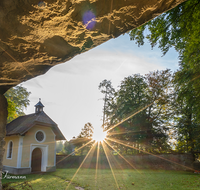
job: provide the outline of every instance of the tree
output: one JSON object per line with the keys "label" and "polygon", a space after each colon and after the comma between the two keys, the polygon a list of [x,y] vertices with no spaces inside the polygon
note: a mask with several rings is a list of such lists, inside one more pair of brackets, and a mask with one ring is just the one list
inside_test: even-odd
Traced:
{"label": "tree", "polygon": [[109,123],[109,119],[112,117],[113,111],[114,110],[116,109],[114,101],[115,101],[115,89],[114,89],[110,80],[106,80],[106,79],[102,81],[99,85],[99,87],[98,87],[102,94],[103,93],[105,96],[105,98],[103,98],[104,102],[103,115],[103,128],[108,128]]}
{"label": "tree", "polygon": [[199,123],[200,116],[199,105],[200,107],[199,100],[199,91],[196,85],[196,83],[193,83],[190,79],[189,81],[189,77],[192,73],[190,69],[188,69],[187,73],[185,69],[178,71],[175,76],[175,80],[176,98],[176,107],[175,128],[177,132],[177,147],[176,147],[179,152],[188,152],[192,153],[194,160],[195,158],[195,152],[200,152],[200,121]]}
{"label": "tree", "polygon": [[[168,136],[165,134],[168,129],[167,124],[168,117],[167,110],[170,109],[169,105],[169,89],[171,86],[171,74],[169,70],[159,71],[149,73],[145,77],[141,75],[137,74],[124,78],[115,94],[111,96],[112,98],[107,100],[107,106],[106,109],[110,110],[105,112],[110,117],[107,117],[110,122],[108,125],[108,129],[113,125],[121,123],[111,131],[115,133],[121,132],[119,134],[111,135],[116,139],[129,141],[134,142],[134,147],[149,151],[159,151],[157,152],[165,151],[166,149],[170,150],[167,140]],[[128,152],[127,148],[121,145],[117,145],[117,149],[121,148],[121,151]],[[139,112],[133,116],[124,122],[124,119],[136,112]],[[150,104],[150,106],[146,105]]]}
{"label": "tree", "polygon": [[7,100],[8,104],[8,115],[7,122],[10,122],[19,116],[21,116],[25,114],[23,110],[28,106],[30,101],[29,102],[28,98],[31,93],[27,91],[28,90],[21,85],[19,86],[17,86],[10,89],[5,93],[5,96]]}
{"label": "tree", "polygon": [[[134,112],[138,111],[138,110],[146,105],[147,101],[146,93],[145,90],[147,86],[145,82],[144,77],[138,74],[135,74],[135,75],[124,78],[124,79],[121,83],[117,92],[116,102],[116,106],[117,108],[114,115],[116,123],[121,121]],[[128,120],[119,125],[116,129],[117,131],[119,127],[125,131],[129,131],[129,132],[119,135],[118,134],[115,138],[122,140],[125,140],[134,142],[136,147],[139,148],[140,144],[142,143],[144,139],[146,139],[145,135],[140,132],[141,131],[147,130],[146,119],[146,114],[145,110],[143,110]],[[125,151],[127,152],[127,150],[125,147]]]}
{"label": "tree", "polygon": [[[83,146],[91,140],[92,140],[93,131],[94,129],[91,123],[89,122],[85,124],[83,128],[82,127],[80,134],[76,137],[78,138],[74,138],[69,142],[76,147],[76,149],[81,147]],[[84,149],[88,149],[91,145],[90,144],[86,146],[80,150],[80,154],[83,155],[83,153]]]}
{"label": "tree", "polygon": [[[200,68],[199,64],[200,60],[200,37],[199,33],[200,29],[200,0],[188,0],[171,10],[161,15],[142,26],[129,32],[131,40],[135,40],[139,46],[144,44],[144,39],[147,38],[151,44],[152,48],[159,44],[159,47],[163,53],[164,56],[172,46],[174,47],[179,54],[180,64],[179,70],[175,74],[175,78],[174,82],[176,92],[175,93],[176,103],[174,103],[174,116],[175,129],[177,136],[178,145],[177,149],[186,152],[190,152],[194,155],[195,151],[200,152],[200,138],[199,136],[200,126],[199,122],[200,118],[200,100],[199,96],[200,88]],[[144,34],[146,28],[149,30],[148,34]]]}
{"label": "tree", "polygon": [[170,70],[166,69],[167,70],[155,71],[151,72],[145,75],[147,86],[148,102],[155,102],[154,104],[150,105],[147,109],[147,114],[148,122],[152,124],[154,133],[158,138],[154,138],[154,141],[152,142],[152,146],[156,148],[159,148],[159,152],[165,151],[169,151],[170,147],[167,141],[168,141],[168,136],[167,134],[172,126],[170,120],[172,119],[173,115],[173,109],[172,105],[174,97],[173,82],[173,77]]}
{"label": "tree", "polygon": [[91,138],[92,137],[94,128],[93,128],[92,124],[88,122],[88,124],[87,122],[81,130],[81,132],[78,137],[79,138]]}

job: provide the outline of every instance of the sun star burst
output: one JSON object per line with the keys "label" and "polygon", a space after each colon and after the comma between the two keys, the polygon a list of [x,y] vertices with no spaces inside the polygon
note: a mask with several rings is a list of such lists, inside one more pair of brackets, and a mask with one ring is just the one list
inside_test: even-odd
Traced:
{"label": "sun star burst", "polygon": [[107,132],[105,130],[104,132],[102,128],[96,128],[95,127],[94,132],[92,137],[94,141],[95,140],[97,142],[103,142],[103,141],[106,137],[107,136]]}

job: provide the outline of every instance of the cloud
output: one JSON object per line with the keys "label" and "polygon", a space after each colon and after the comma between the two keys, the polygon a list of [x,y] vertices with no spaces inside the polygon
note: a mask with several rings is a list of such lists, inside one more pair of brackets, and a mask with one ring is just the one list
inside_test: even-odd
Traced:
{"label": "cloud", "polygon": [[143,56],[138,56],[131,53],[107,51],[103,50],[98,50],[94,49],[81,55],[79,55],[72,59],[68,62],[57,66],[54,70],[54,72],[57,72],[65,74],[78,75],[86,75],[90,74],[91,76],[93,73],[104,76],[102,72],[111,73],[118,72],[119,74],[121,70],[124,76],[126,73],[130,74],[130,69],[132,73],[140,73],[144,74],[149,72],[149,70],[162,69],[164,69],[163,65],[159,63],[159,60],[154,57],[150,58],[147,58]]}

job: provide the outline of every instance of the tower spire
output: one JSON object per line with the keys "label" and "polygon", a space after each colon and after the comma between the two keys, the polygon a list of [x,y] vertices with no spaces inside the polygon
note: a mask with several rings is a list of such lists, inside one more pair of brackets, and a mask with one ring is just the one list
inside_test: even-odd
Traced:
{"label": "tower spire", "polygon": [[39,113],[43,111],[43,107],[45,106],[41,103],[41,98],[39,98],[39,102],[35,105],[35,113]]}

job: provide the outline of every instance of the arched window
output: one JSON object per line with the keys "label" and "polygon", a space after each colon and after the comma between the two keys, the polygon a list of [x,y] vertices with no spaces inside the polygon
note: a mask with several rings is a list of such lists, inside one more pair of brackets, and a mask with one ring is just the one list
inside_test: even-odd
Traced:
{"label": "arched window", "polygon": [[12,158],[12,155],[13,143],[11,140],[8,144],[7,157],[8,158]]}

